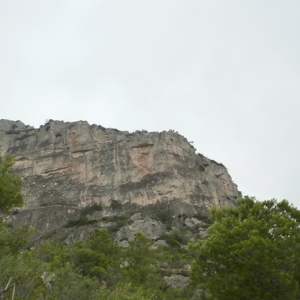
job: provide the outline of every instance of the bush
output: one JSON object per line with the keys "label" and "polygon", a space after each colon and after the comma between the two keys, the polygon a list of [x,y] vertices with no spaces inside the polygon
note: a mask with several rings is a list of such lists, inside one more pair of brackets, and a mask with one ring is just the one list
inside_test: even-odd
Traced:
{"label": "bush", "polygon": [[79,219],[75,220],[69,220],[63,227],[67,228],[72,227],[77,227],[85,225],[92,224],[97,222],[97,220],[90,220],[85,216],[81,216]]}
{"label": "bush", "polygon": [[188,243],[188,239],[185,235],[185,232],[182,230],[175,230],[170,233],[171,234],[165,234],[167,233],[162,234],[160,238],[166,241],[170,246],[175,247],[180,247],[182,243],[184,245],[186,245]]}
{"label": "bush", "polygon": [[112,222],[116,223],[112,226],[108,228],[108,231],[111,233],[116,232],[122,227],[128,224],[132,221],[128,216],[124,216],[123,214],[123,216],[119,216],[103,217],[102,220],[108,222]]}
{"label": "bush", "polygon": [[116,200],[111,200],[111,204],[110,207],[114,210],[123,208],[122,207],[122,203],[121,205],[120,201]]}
{"label": "bush", "polygon": [[21,131],[13,129],[6,131],[6,134],[19,134]]}
{"label": "bush", "polygon": [[172,214],[171,210],[165,209],[163,210],[159,210],[154,216],[154,218],[160,221],[165,224],[169,224],[169,226],[172,221],[174,219],[172,218]]}
{"label": "bush", "polygon": [[94,204],[90,206],[87,206],[81,209],[80,214],[82,216],[86,216],[93,213],[93,212],[98,211],[102,211],[103,209],[101,205],[99,204]]}

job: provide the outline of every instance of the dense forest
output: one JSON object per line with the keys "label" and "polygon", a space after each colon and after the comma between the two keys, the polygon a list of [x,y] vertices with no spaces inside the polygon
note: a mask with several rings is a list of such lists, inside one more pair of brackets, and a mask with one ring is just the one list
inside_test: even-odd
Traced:
{"label": "dense forest", "polygon": [[[79,241],[69,246],[61,240],[44,239],[41,243],[33,243],[30,238],[35,229],[22,227],[12,228],[5,221],[5,214],[10,213],[11,209],[23,205],[24,201],[21,191],[22,181],[13,172],[14,159],[10,155],[0,159],[0,210],[2,214],[0,226],[0,299],[140,299],[216,299],[299,299],[300,236],[299,232],[300,212],[286,201],[277,202],[276,200],[258,201],[253,198],[245,197],[238,200],[236,206],[221,209],[213,208],[210,215],[211,225],[208,230],[209,235],[193,244],[187,242],[183,231],[175,230],[163,237],[168,245],[154,246],[153,241],[147,240],[144,234],[139,232],[126,248],[116,245],[107,231],[98,229],[91,231],[86,241]],[[179,288],[174,288],[163,279],[171,275],[182,275],[190,278]]]}

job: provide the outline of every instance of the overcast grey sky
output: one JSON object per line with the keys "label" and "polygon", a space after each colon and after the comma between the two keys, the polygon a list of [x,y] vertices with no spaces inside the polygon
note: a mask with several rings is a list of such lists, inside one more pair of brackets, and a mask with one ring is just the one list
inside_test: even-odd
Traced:
{"label": "overcast grey sky", "polygon": [[256,196],[260,200],[272,198],[286,199],[300,208],[300,186],[299,182],[300,156],[300,16],[300,1],[256,0],[214,1],[190,0],[148,1],[54,0],[48,1],[0,0],[0,118],[16,120],[38,127],[48,119],[71,121],[82,120],[108,127],[131,131],[139,130],[158,131],[174,129],[192,141],[199,152],[210,158],[223,163],[244,195]]}

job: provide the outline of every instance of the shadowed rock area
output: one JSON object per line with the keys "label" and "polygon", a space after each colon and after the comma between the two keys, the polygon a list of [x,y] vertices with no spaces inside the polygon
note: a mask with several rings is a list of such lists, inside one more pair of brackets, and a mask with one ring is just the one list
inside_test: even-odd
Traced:
{"label": "shadowed rock area", "polygon": [[[162,232],[163,217],[159,217],[159,212],[169,212],[173,218],[170,223],[173,226],[184,224],[189,228],[196,227],[197,220],[189,219],[195,216],[205,219],[211,206],[219,206],[234,205],[237,198],[241,195],[224,166],[195,152],[195,148],[181,135],[173,131],[156,132],[138,131],[131,133],[89,124],[84,121],[74,122],[50,121],[36,129],[19,121],[0,120],[0,155],[13,154],[16,159],[15,170],[22,178],[25,185],[23,190],[27,204],[22,208],[14,211],[6,220],[14,226],[18,224],[36,226],[35,238],[39,239],[46,235],[56,234],[69,241],[83,239],[91,228],[98,227],[113,228],[117,238],[123,240],[132,237],[132,230],[138,230],[140,224],[141,229],[151,238],[151,231],[156,237]],[[143,214],[131,218],[134,214],[143,212],[150,216],[158,216],[155,222],[148,217],[142,218]],[[148,223],[157,228],[149,229]],[[119,219],[123,215],[123,224]]]}

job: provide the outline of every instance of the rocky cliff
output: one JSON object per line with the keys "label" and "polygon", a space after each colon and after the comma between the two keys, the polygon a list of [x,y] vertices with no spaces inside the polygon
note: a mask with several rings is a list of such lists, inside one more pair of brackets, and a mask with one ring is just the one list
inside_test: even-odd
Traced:
{"label": "rocky cliff", "polygon": [[[127,215],[131,218],[128,223],[124,222],[115,228],[116,235],[120,240],[130,238],[130,225],[133,229],[136,223],[145,224],[135,229],[143,228],[150,237],[158,238],[165,228],[163,222],[163,211],[172,214],[172,227],[179,221],[186,225],[192,223],[193,215],[201,219],[206,217],[211,206],[233,205],[240,194],[224,166],[195,152],[195,148],[181,135],[173,131],[156,132],[138,131],[131,133],[89,124],[84,121],[74,122],[50,121],[36,129],[19,121],[0,120],[0,156],[10,152],[16,159],[15,169],[25,182],[24,191],[26,206],[16,211],[6,219],[14,226],[19,224],[36,226],[36,238],[52,234],[60,234],[68,239],[83,237],[90,226],[109,227],[121,223],[118,217]],[[88,226],[74,229],[71,235],[72,220],[77,226],[81,222]],[[148,217],[160,214],[161,219]],[[143,219],[140,214],[146,212],[148,216]]]}

